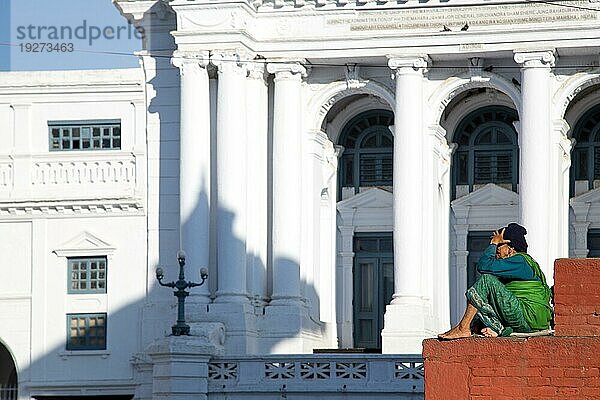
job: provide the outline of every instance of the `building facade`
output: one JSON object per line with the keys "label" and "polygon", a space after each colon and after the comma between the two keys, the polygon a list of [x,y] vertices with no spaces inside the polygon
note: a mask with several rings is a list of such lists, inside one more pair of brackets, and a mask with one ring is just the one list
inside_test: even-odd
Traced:
{"label": "building facade", "polygon": [[[21,289],[6,281],[0,305],[17,322],[0,329],[0,338],[15,364],[14,375],[24,396],[91,394],[134,395],[138,398],[171,398],[188,381],[170,374],[174,365],[194,366],[194,382],[205,382],[189,392],[215,398],[250,398],[254,388],[276,398],[288,390],[301,398],[365,394],[418,396],[423,375],[418,359],[397,355],[420,354],[422,340],[444,330],[459,319],[465,307],[464,291],[476,278],[476,261],[494,229],[516,220],[527,227],[531,255],[538,260],[551,283],[554,258],[595,256],[600,253],[600,58],[600,7],[589,1],[545,2],[505,0],[469,1],[286,1],[116,0],[114,5],[145,34],[139,69],[116,72],[3,74],[0,102],[7,151],[0,154],[0,227],[6,235],[3,267],[22,265]],[[180,341],[166,337],[174,318],[174,298],[154,280],[154,267],[162,265],[167,281],[176,277],[176,252],[185,250],[188,279],[197,281],[199,267],[208,267],[208,283],[192,290],[186,304],[193,335]],[[56,369],[60,363],[75,372],[68,375]],[[383,354],[343,355],[358,350]]]}

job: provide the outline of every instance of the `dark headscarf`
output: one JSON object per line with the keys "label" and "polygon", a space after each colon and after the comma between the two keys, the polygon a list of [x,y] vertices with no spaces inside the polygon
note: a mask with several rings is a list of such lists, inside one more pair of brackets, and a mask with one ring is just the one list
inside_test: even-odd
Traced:
{"label": "dark headscarf", "polygon": [[522,226],[515,223],[511,223],[506,227],[504,228],[504,232],[503,237],[506,241],[510,241],[509,246],[513,248],[518,252],[527,252],[528,245],[526,241],[525,236],[527,233],[526,229]]}

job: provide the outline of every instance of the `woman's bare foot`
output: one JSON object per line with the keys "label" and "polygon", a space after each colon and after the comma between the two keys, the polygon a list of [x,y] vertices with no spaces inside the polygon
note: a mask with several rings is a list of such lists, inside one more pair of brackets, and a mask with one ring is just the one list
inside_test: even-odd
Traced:
{"label": "woman's bare foot", "polygon": [[495,331],[488,327],[486,327],[482,329],[481,332],[485,337],[498,337],[498,335]]}
{"label": "woman's bare foot", "polygon": [[469,337],[471,336],[471,332],[469,328],[464,329],[459,326],[457,326],[444,333],[438,335],[438,339],[449,340]]}

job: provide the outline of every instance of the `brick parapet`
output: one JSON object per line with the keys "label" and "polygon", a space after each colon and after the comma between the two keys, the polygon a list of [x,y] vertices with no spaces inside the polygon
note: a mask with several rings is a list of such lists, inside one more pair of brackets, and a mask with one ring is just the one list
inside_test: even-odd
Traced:
{"label": "brick parapet", "polygon": [[560,259],[555,262],[554,310],[555,316],[555,336],[600,336],[600,259]]}
{"label": "brick parapet", "polygon": [[562,259],[556,261],[554,278],[555,335],[524,338],[468,338],[451,341],[440,341],[436,339],[428,339],[423,342],[423,356],[425,363],[425,400],[432,400],[563,400],[573,399],[600,400],[600,259]]}

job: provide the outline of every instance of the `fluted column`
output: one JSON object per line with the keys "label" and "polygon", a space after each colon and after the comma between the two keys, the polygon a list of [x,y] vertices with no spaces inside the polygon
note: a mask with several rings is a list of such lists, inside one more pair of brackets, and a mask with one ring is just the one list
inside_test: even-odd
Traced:
{"label": "fluted column", "polygon": [[552,130],[550,114],[551,97],[550,92],[550,69],[554,64],[555,59],[552,51],[541,51],[537,52],[515,52],[514,58],[517,63],[521,65],[521,78],[522,98],[520,118],[520,125],[521,129],[519,137],[520,160],[519,199],[519,209],[520,221],[526,228],[528,232],[527,239],[529,247],[528,253],[537,260],[549,281],[553,281],[553,260],[549,243],[556,242],[551,239],[551,235],[559,235],[559,232],[551,232],[550,228],[558,224],[554,221],[559,215],[559,210],[552,209],[553,200],[557,197],[559,193],[549,193],[554,186],[550,184],[550,180],[558,178],[551,176],[550,171],[554,171],[551,165],[551,148]]}
{"label": "fluted column", "polygon": [[246,99],[245,82],[247,71],[245,65],[241,62],[244,55],[234,51],[225,51],[212,54],[211,61],[218,69],[217,121],[217,231],[218,286],[216,302],[247,302],[246,275],[246,180]]}
{"label": "fluted column", "polygon": [[[206,69],[208,62],[208,52],[194,53],[195,54],[177,52],[172,59],[172,64],[180,69],[180,165],[179,169],[180,191],[180,248],[186,252],[187,256],[186,265],[197,273],[199,267],[209,267],[210,189],[210,118],[209,95],[209,79]],[[208,285],[203,285],[193,292],[193,297],[202,302],[208,302],[209,297]]]}
{"label": "fluted column", "polygon": [[268,72],[275,75],[274,83],[273,130],[273,197],[272,238],[273,282],[272,305],[296,304],[300,298],[300,269],[302,201],[301,186],[302,156],[301,82],[307,71],[298,61],[291,63],[268,63],[267,68]]}
{"label": "fluted column", "polygon": [[[396,84],[394,134],[393,185],[394,230],[393,234],[394,248],[394,292],[392,302],[386,309],[383,337],[383,351],[387,353],[394,352],[421,352],[421,339],[425,337],[422,284],[423,262],[422,250],[423,236],[423,156],[423,75],[428,62],[425,57],[390,57],[388,64],[393,71]],[[409,326],[408,320],[413,321]]]}

